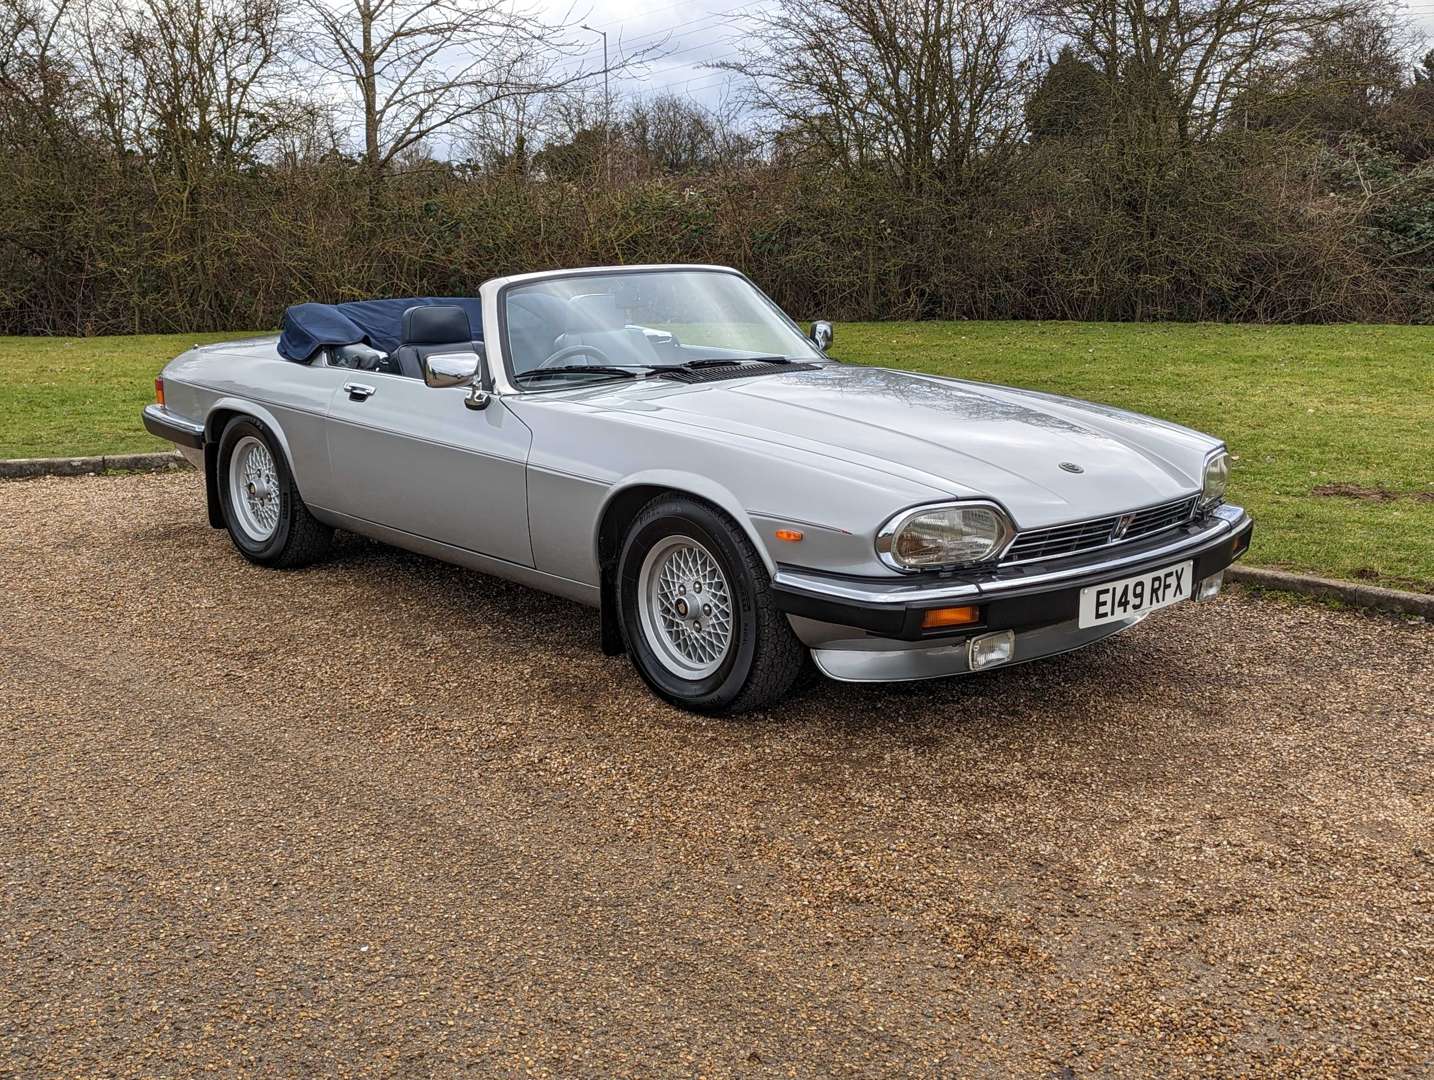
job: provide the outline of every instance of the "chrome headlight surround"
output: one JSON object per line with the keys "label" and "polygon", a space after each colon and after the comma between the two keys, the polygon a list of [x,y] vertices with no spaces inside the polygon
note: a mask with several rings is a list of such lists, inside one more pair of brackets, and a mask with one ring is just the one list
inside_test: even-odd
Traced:
{"label": "chrome headlight surround", "polygon": [[[919,506],[899,512],[887,521],[878,531],[875,543],[876,554],[886,566],[903,573],[964,567],[990,561],[1000,555],[1014,538],[1016,530],[1004,508],[988,499],[971,499]],[[921,528],[924,518],[937,520],[948,519],[935,527],[950,529],[953,521],[970,518],[973,534],[981,528],[990,539],[986,549],[975,555],[968,551],[957,556],[947,557],[953,549],[949,546],[942,554],[923,561],[914,562],[900,555],[900,540],[911,528]]]}
{"label": "chrome headlight surround", "polygon": [[1226,448],[1222,446],[1206,456],[1202,472],[1202,492],[1199,505],[1202,511],[1208,511],[1223,502],[1228,483],[1231,457]]}

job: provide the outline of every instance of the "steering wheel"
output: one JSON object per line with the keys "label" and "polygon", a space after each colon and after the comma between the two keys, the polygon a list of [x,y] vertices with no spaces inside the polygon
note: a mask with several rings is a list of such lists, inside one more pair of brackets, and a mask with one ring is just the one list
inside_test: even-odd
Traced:
{"label": "steering wheel", "polygon": [[582,355],[594,357],[601,364],[611,364],[610,358],[603,350],[591,345],[576,344],[563,347],[550,355],[538,364],[534,371],[555,366],[571,357]]}

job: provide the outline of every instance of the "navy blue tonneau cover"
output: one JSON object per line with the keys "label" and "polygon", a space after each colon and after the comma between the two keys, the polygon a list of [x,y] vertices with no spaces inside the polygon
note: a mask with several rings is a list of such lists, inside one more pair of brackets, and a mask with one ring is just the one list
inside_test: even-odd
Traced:
{"label": "navy blue tonneau cover", "polygon": [[418,297],[344,302],[336,304],[307,303],[289,307],[284,313],[278,350],[282,356],[297,362],[306,362],[322,347],[366,343],[386,353],[392,353],[400,346],[401,321],[404,311],[415,306],[442,305],[459,305],[467,312],[474,340],[482,340],[481,301],[475,298]]}

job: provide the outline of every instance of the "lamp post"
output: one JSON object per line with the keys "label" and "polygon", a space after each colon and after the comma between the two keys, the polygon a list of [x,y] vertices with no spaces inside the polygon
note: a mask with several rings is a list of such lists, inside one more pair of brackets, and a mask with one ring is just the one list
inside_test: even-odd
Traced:
{"label": "lamp post", "polygon": [[611,103],[609,83],[608,34],[605,30],[598,30],[586,24],[580,24],[580,28],[601,36],[603,43],[604,106],[604,128],[605,140],[604,151],[606,179],[611,184]]}

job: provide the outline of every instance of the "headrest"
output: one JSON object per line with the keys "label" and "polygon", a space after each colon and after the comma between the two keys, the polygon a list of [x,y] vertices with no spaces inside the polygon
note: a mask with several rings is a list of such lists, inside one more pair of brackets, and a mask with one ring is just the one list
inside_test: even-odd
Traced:
{"label": "headrest", "polygon": [[586,331],[618,329],[623,327],[624,320],[613,295],[606,293],[597,293],[574,296],[569,301],[571,317],[567,328],[571,331]]}
{"label": "headrest", "polygon": [[401,326],[401,343],[419,345],[459,343],[473,340],[468,315],[462,307],[455,305],[421,305],[407,308],[402,315]]}

